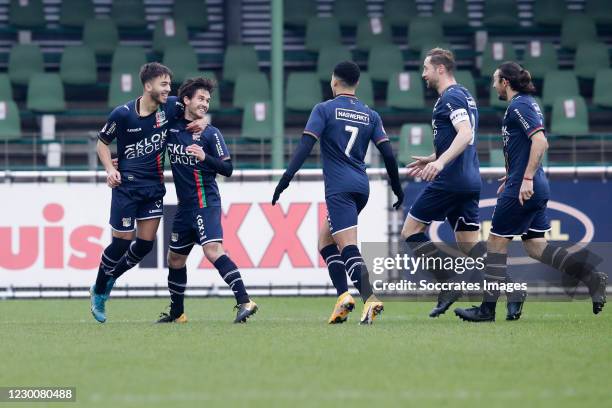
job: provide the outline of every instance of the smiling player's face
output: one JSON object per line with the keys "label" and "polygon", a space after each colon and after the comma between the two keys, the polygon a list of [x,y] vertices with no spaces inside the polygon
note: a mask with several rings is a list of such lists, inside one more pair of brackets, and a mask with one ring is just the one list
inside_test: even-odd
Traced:
{"label": "smiling player's face", "polygon": [[206,114],[208,110],[211,97],[209,91],[204,89],[198,89],[194,94],[191,99],[185,97],[184,100],[186,110],[191,118],[198,119],[203,118]]}
{"label": "smiling player's face", "polygon": [[149,91],[151,98],[160,104],[165,103],[170,92],[171,88],[171,78],[167,75],[162,75],[164,76],[157,77],[153,79],[146,84],[147,91]]}
{"label": "smiling player's face", "polygon": [[427,57],[424,61],[423,66],[422,78],[426,83],[427,87],[431,89],[437,89],[438,81],[438,74],[436,69],[431,63],[431,57]]}

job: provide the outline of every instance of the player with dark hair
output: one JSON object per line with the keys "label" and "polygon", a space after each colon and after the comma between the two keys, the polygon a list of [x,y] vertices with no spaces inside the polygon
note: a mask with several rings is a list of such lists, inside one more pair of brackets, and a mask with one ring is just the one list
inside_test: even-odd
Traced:
{"label": "player with dark hair", "polygon": [[[605,295],[607,276],[585,263],[580,253],[570,253],[561,247],[548,244],[544,234],[551,228],[546,212],[547,203],[550,195],[549,184],[541,165],[541,160],[549,145],[544,132],[544,119],[539,106],[531,94],[535,92],[530,73],[515,62],[505,62],[493,73],[493,85],[501,99],[508,101],[509,105],[505,113],[502,126],[502,133],[507,172],[497,192],[499,196],[493,215],[492,225],[487,244],[487,257],[485,273],[485,279],[491,282],[505,283],[507,279],[507,248],[514,236],[520,235],[527,253],[531,257],[558,270],[583,283],[588,287],[593,303],[593,313],[597,314],[602,310],[606,301]],[[475,322],[494,321],[496,305],[500,290],[485,290],[482,305],[466,309],[459,308],[454,311],[461,319]],[[522,309],[516,311],[519,317]]]}
{"label": "player with dark hair", "polygon": [[[107,185],[112,188],[110,223],[112,230],[112,242],[103,252],[95,284],[91,287],[91,312],[95,319],[102,323],[106,321],[105,304],[116,281],[122,274],[140,262],[153,247],[156,234],[163,212],[163,198],[165,191],[163,176],[164,156],[166,145],[167,127],[178,115],[182,116],[183,106],[173,97],[169,97],[172,74],[168,68],[156,62],[143,65],[140,71],[140,77],[143,87],[143,95],[137,99],[129,102],[114,109],[98,136],[97,153],[107,173]],[[109,144],[117,138],[118,169],[113,166]],[[193,129],[202,129],[204,124],[203,121],[193,124]]]}
{"label": "player with dark hair", "polygon": [[230,155],[220,130],[209,124],[203,131],[194,132],[187,129],[191,121],[203,119],[208,110],[211,97],[215,85],[213,80],[203,78],[186,79],[179,89],[178,94],[179,101],[185,105],[184,118],[170,126],[167,145],[179,205],[174,219],[167,258],[169,267],[168,284],[171,300],[169,312],[161,314],[158,323],[183,323],[188,320],[184,312],[184,296],[187,280],[186,261],[191,250],[196,243],[202,247],[205,256],[217,269],[222,278],[233,291],[237,302],[235,323],[244,322],[259,309],[249,298],[237,266],[226,254],[222,245],[223,233],[221,222],[221,200],[218,187],[215,180],[217,173],[229,178],[234,170]]}
{"label": "player with dark hair", "polygon": [[[422,78],[426,81],[427,87],[436,91],[440,95],[434,106],[432,120],[434,136],[434,152],[429,156],[414,156],[415,161],[408,165],[408,175],[415,177],[420,177],[429,183],[417,198],[409,211],[402,230],[401,235],[415,256],[442,257],[441,253],[427,235],[426,230],[433,221],[448,221],[455,232],[455,238],[460,250],[471,257],[483,257],[486,251],[483,244],[479,242],[479,204],[481,181],[476,145],[476,136],[478,129],[478,110],[474,99],[467,89],[456,82],[454,72],[456,65],[453,52],[439,48],[434,48],[428,52],[423,64]],[[444,290],[439,293],[437,305],[430,313],[430,317],[437,317],[445,312],[461,295],[461,291],[451,290]],[[455,271],[433,268],[428,270],[439,282],[447,282],[456,277]]]}
{"label": "player with dark hair", "polygon": [[343,323],[354,308],[354,301],[349,293],[346,278],[347,272],[365,305],[359,322],[370,325],[384,309],[383,303],[374,296],[365,263],[357,246],[357,233],[358,215],[365,206],[369,196],[369,185],[364,158],[371,140],[383,156],[392,189],[399,200],[393,205],[397,210],[403,201],[403,193],[399,179],[397,164],[388,138],[379,115],[356,98],[355,93],[359,81],[360,69],[353,61],[344,61],[335,66],[330,83],[334,99],[317,104],[313,109],[303,132],[300,144],[275,190],[271,204],[275,205],[281,194],[288,186],[295,174],[301,167],[317,141],[321,141],[321,151],[328,219],[328,224],[320,231],[318,247],[323,258],[327,263],[331,279],[339,295],[333,312],[329,320],[330,324]]}

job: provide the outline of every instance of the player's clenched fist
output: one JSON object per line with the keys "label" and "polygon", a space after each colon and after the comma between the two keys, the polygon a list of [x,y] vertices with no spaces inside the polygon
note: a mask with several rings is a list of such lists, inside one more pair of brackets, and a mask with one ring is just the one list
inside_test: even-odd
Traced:
{"label": "player's clenched fist", "polygon": [[191,155],[195,156],[198,160],[199,161],[203,161],[205,157],[205,154],[203,149],[200,145],[192,144],[186,148],[186,152]]}
{"label": "player's clenched fist", "polygon": [[114,168],[110,169],[112,170],[107,171],[107,184],[110,188],[114,188],[120,185],[121,183],[121,176],[119,172],[119,171]]}

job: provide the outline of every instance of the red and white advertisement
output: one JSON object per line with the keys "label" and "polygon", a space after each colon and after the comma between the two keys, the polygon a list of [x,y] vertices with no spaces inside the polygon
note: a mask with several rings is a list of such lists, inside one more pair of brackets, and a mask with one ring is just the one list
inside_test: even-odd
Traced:
{"label": "red and white advertisement", "polygon": [[[0,185],[0,195],[4,198],[0,215],[0,286],[89,286],[94,282],[102,250],[110,241],[109,217],[111,192],[105,184],[65,183],[17,183]],[[271,182],[225,182],[219,184],[223,205],[224,246],[230,257],[237,263],[248,285],[265,285],[328,284],[329,277],[317,250],[317,238],[320,225],[326,221],[323,182],[293,182],[281,197],[280,203],[273,207],[270,202],[276,184]],[[129,271],[118,282],[135,286],[165,286],[167,275],[165,260],[173,213],[177,203],[173,183],[167,183],[167,193],[164,200],[167,216],[160,226],[155,248],[139,266]],[[370,199],[359,220],[359,239],[369,241],[386,241],[388,220],[387,201],[388,188],[385,181],[372,181]],[[188,260],[188,285],[210,285],[223,283],[214,268],[206,261],[200,248],[195,246]]]}

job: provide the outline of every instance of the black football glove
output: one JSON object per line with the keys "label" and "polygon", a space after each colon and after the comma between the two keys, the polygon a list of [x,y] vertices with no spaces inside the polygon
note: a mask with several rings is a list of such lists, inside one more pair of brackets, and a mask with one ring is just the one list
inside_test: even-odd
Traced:
{"label": "black football glove", "polygon": [[404,200],[404,194],[403,189],[402,191],[401,188],[396,191],[393,191],[397,198],[397,201],[393,204],[393,208],[396,210],[400,208],[401,208],[402,205]]}
{"label": "black football glove", "polygon": [[279,199],[281,194],[289,185],[291,178],[289,177],[285,174],[283,174],[283,175],[279,181],[275,189],[272,200],[272,205],[275,205],[276,203]]}

